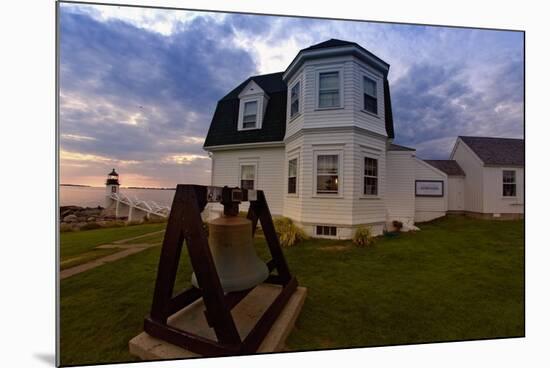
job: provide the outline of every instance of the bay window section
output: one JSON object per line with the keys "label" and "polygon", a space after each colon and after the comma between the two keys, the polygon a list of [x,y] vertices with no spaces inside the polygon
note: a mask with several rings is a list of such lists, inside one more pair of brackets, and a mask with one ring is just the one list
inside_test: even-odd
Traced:
{"label": "bay window section", "polygon": [[296,159],[289,160],[288,165],[288,191],[287,189],[288,194],[296,194],[297,192],[297,159],[295,158]]}
{"label": "bay window section", "polygon": [[325,72],[319,73],[318,96],[318,108],[331,108],[340,107],[340,72],[335,71],[333,72]]}
{"label": "bay window section", "polygon": [[249,101],[244,104],[243,120],[243,124],[242,125],[243,129],[249,129],[256,128],[257,126],[257,115],[258,105],[257,101]]}
{"label": "bay window section", "polygon": [[339,156],[336,154],[329,155],[317,155],[317,186],[316,190],[317,194],[339,194]]}
{"label": "bay window section", "polygon": [[372,196],[378,195],[378,163],[376,159],[365,157],[364,162],[364,187],[363,194],[366,195],[374,195]]}
{"label": "bay window section", "polygon": [[240,185],[242,189],[246,189],[253,190],[255,186],[255,182],[256,174],[255,176],[256,166],[254,165],[241,165],[241,176]]}
{"label": "bay window section", "polygon": [[300,82],[298,82],[291,88],[290,109],[290,117],[292,118],[298,114],[299,113],[300,105]]}
{"label": "bay window section", "polygon": [[515,197],[516,195],[516,172],[513,170],[504,170],[503,173],[503,181],[502,179],[503,185],[502,192],[504,197]]}
{"label": "bay window section", "polygon": [[374,114],[378,114],[378,106],[376,89],[376,81],[367,77],[363,77],[363,106],[364,110]]}

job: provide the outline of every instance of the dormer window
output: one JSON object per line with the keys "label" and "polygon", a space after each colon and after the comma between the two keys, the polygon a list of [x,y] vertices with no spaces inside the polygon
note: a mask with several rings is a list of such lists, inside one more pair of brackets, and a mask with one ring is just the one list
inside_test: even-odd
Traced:
{"label": "dormer window", "polygon": [[250,81],[239,95],[239,100],[238,131],[245,130],[261,129],[263,118],[265,113],[269,98],[265,92],[254,81]]}
{"label": "dormer window", "polygon": [[245,102],[244,106],[243,121],[242,128],[245,129],[253,129],[257,127],[258,104],[258,102],[256,101],[248,101],[250,102]]}
{"label": "dormer window", "polygon": [[298,114],[300,109],[300,82],[298,82],[294,84],[295,85],[291,88],[290,107],[290,117],[292,118]]}
{"label": "dormer window", "polygon": [[363,76],[363,109],[366,111],[377,115],[378,113],[377,87],[377,82],[369,77]]}

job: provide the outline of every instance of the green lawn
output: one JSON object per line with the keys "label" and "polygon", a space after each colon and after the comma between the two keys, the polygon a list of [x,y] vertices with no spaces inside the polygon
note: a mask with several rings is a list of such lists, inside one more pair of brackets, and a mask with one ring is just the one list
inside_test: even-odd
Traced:
{"label": "green lawn", "polygon": [[[291,269],[302,286],[308,287],[308,296],[295,329],[286,342],[291,351],[356,346],[368,346],[499,337],[524,336],[524,234],[522,221],[505,222],[476,220],[460,217],[451,217],[420,226],[422,231],[378,240],[372,248],[356,248],[348,241],[310,240],[285,251]],[[128,352],[128,341],[142,330],[143,318],[149,311],[160,247],[154,247],[137,254],[66,279],[61,282],[61,361],[63,365],[135,360]],[[182,259],[177,285],[181,288],[188,286],[191,271],[185,255]],[[106,242],[127,237],[106,230],[95,230],[94,237]],[[267,258],[262,237],[256,240],[262,258]],[[142,226],[117,229],[126,230]]]}
{"label": "green lawn", "polygon": [[[164,229],[166,225],[165,223],[150,224],[109,228],[93,230],[61,233],[60,238],[60,251],[61,257],[60,268],[65,269],[120,251],[120,249],[95,249],[99,245],[106,244],[121,240],[135,237]],[[162,241],[163,234],[149,235],[134,241],[142,243],[153,243]]]}

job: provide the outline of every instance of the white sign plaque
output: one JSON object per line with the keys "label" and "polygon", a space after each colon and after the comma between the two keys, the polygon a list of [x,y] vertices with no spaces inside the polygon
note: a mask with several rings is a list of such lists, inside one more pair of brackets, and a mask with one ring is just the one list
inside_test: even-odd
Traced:
{"label": "white sign plaque", "polygon": [[415,183],[415,195],[422,197],[422,196],[429,197],[442,197],[444,194],[444,182],[437,180],[417,180]]}

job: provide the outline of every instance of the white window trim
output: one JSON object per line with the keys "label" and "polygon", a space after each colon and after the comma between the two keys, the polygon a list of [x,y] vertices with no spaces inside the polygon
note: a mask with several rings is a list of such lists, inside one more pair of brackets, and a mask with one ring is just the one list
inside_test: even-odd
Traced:
{"label": "white window trim", "polygon": [[258,190],[258,162],[257,160],[251,161],[244,160],[239,162],[239,166],[237,186],[241,188],[242,172],[242,167],[245,166],[254,166],[254,190]]}
{"label": "white window trim", "polygon": [[[323,198],[343,198],[343,187],[344,183],[343,178],[343,150],[315,150],[313,153],[313,184],[312,197]],[[319,155],[338,155],[338,193],[317,193],[317,164]]]}
{"label": "white window trim", "polygon": [[[519,189],[518,182],[518,175],[517,170],[510,168],[503,168],[501,171],[500,182],[501,180],[501,189],[500,187],[501,197],[504,199],[514,199],[518,198],[518,187]],[[515,195],[513,196],[506,196],[503,194],[504,186],[504,172],[506,171],[513,171],[514,173],[514,183],[506,183],[509,184],[514,184],[515,186]]]}
{"label": "white window trim", "polygon": [[[327,66],[325,67],[320,67],[315,70],[315,102],[316,110],[323,110],[344,109],[344,70],[343,66]],[[325,73],[329,73],[332,72],[339,72],[339,99],[340,101],[339,106],[331,107],[319,107],[319,96],[320,74]]]}
{"label": "white window trim", "polygon": [[[286,162],[286,196],[289,197],[299,197],[300,183],[300,163],[299,154],[295,154],[295,155],[288,156]],[[289,161],[296,159],[297,163],[296,168],[296,192],[294,193],[289,193],[288,190],[288,183],[289,175],[288,177],[289,167]]]}
{"label": "white window trim", "polygon": [[[240,99],[239,109],[238,126],[238,131],[246,131],[250,130],[261,129],[263,120],[263,114],[264,108],[263,106],[264,102],[264,98],[261,96],[253,96],[249,97],[244,97]],[[252,128],[243,128],[244,109],[245,103],[246,103],[255,101],[257,102],[257,115],[256,126]]]}
{"label": "white window trim", "polygon": [[[360,177],[361,177],[360,197],[364,199],[377,199],[381,198],[380,172],[380,160],[379,156],[371,154],[363,154],[362,165],[362,169]],[[364,181],[366,176],[365,173],[365,168],[366,170],[365,164],[366,158],[373,159],[377,161],[377,194],[373,195],[364,193]]]}
{"label": "white window trim", "polygon": [[[313,229],[314,237],[315,238],[322,239],[320,238],[327,239],[338,239],[339,237],[339,227],[335,225],[327,225],[315,224]],[[336,229],[336,235],[329,235],[317,234],[317,227],[320,226],[335,227]]]}
{"label": "white window trim", "polygon": [[[303,84],[301,78],[301,77],[295,80],[290,86],[288,90],[287,103],[287,119],[288,123],[292,122],[302,114],[303,104]],[[300,89],[298,98],[299,104],[298,112],[293,116],[291,116],[291,93],[292,89],[298,84],[300,84]]]}
{"label": "white window trim", "polygon": [[[361,102],[360,100],[361,111],[374,117],[379,118],[380,118],[380,103],[381,99],[380,98],[379,87],[380,79],[370,74],[368,74],[364,72],[362,72],[361,77],[361,82],[360,80],[361,86]],[[363,96],[364,94],[364,78],[370,79],[370,80],[374,81],[376,85],[375,85],[377,104],[377,113],[374,113],[365,109]]]}

